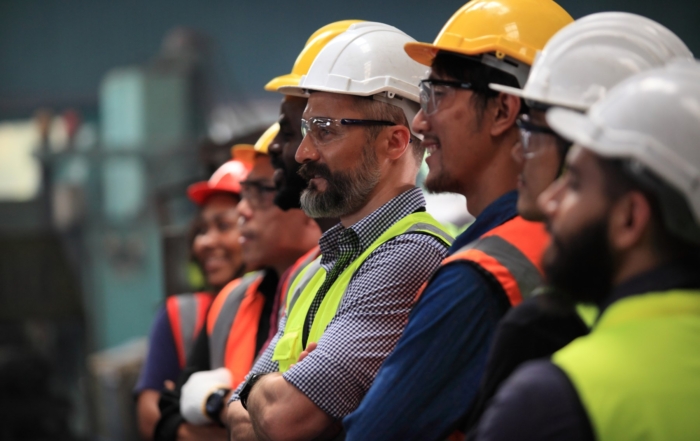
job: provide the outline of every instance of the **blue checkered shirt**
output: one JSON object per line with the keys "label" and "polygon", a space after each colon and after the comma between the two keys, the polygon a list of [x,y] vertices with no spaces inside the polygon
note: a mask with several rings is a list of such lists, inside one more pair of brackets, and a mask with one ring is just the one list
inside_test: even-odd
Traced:
{"label": "blue checkered shirt", "polygon": [[[320,408],[334,418],[342,418],[356,408],[370,387],[381,364],[394,348],[406,324],[417,291],[447,255],[447,248],[444,243],[432,236],[420,233],[407,233],[383,244],[374,251],[352,277],[335,316],[328,325],[315,350],[302,361],[295,364],[282,376],[296,387]],[[319,243],[322,255],[321,266],[329,273],[342,254],[351,253],[357,257],[394,223],[425,206],[425,200],[420,188],[413,188],[394,198],[355,224],[345,229],[340,223],[323,234]],[[278,333],[254,365],[250,373],[269,373],[279,371],[279,365],[271,359],[277,342],[284,332],[286,317],[281,318]],[[240,386],[233,395],[232,401],[239,399]]]}

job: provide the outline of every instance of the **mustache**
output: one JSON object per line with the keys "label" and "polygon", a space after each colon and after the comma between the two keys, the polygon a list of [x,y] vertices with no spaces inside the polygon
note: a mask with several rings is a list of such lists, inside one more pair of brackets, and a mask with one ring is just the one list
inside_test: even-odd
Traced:
{"label": "mustache", "polygon": [[325,164],[311,163],[306,163],[302,164],[297,173],[304,179],[308,181],[315,177],[320,177],[330,181],[332,175],[329,168]]}

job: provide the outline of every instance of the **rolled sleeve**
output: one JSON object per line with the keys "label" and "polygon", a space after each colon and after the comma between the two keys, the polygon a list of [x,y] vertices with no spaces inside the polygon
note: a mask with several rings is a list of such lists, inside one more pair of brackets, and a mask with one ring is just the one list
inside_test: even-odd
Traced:
{"label": "rolled sleeve", "polygon": [[445,256],[447,251],[444,245],[434,237],[422,234],[405,234],[385,243],[372,253],[353,277],[347,289],[337,313],[326,329],[315,350],[284,374],[284,378],[296,387],[320,408],[334,418],[342,418],[356,408],[370,387],[381,364],[394,348],[407,321],[416,293]]}
{"label": "rolled sleeve", "polygon": [[482,375],[490,343],[498,321],[506,310],[489,282],[470,263],[456,262],[440,269],[422,295],[395,350],[384,363],[367,395],[357,410],[344,419],[347,441],[392,440],[438,440],[446,438],[469,408]]}

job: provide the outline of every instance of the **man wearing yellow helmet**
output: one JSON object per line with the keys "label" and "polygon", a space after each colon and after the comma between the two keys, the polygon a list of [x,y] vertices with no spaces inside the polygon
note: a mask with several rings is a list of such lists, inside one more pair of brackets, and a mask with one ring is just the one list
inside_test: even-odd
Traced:
{"label": "man wearing yellow helmet", "polygon": [[434,44],[412,43],[405,46],[406,52],[414,59],[432,68],[429,78],[421,82],[421,110],[413,120],[413,131],[423,135],[430,171],[424,184],[430,191],[459,193],[466,196],[469,212],[477,218],[470,228],[456,239],[447,258],[428,283],[411,314],[408,324],[395,350],[385,361],[366,397],[357,410],[344,419],[348,440],[443,440],[459,426],[476,393],[496,325],[507,309],[525,299],[541,280],[540,259],[547,241],[544,225],[526,221],[517,215],[515,188],[519,169],[511,154],[512,147],[520,140],[515,118],[523,111],[520,99],[489,89],[490,82],[522,88],[535,55],[555,32],[573,20],[570,16],[552,0],[473,0],[458,10],[442,29]]}

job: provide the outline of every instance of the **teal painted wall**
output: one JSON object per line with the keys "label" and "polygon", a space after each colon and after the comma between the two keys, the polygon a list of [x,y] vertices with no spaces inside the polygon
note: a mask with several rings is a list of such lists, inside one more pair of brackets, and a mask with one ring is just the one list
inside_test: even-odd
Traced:
{"label": "teal painted wall", "polygon": [[[219,92],[218,98],[224,100],[245,96],[264,97],[263,85],[272,77],[289,69],[307,37],[320,26],[339,19],[358,18],[385,22],[396,26],[420,40],[432,40],[444,23],[464,1],[444,0],[435,2],[411,0],[308,0],[300,1],[150,0],[86,1],[68,0],[0,0],[0,118],[27,116],[39,105],[67,106],[74,105],[96,110],[99,83],[106,72],[113,67],[143,63],[157,53],[162,39],[168,30],[181,24],[207,32],[217,44],[219,80],[229,88]],[[676,0],[662,2],[645,0],[560,0],[561,4],[575,17],[605,10],[619,10],[640,13],[661,22],[679,35],[696,54],[700,55],[700,2]]]}

